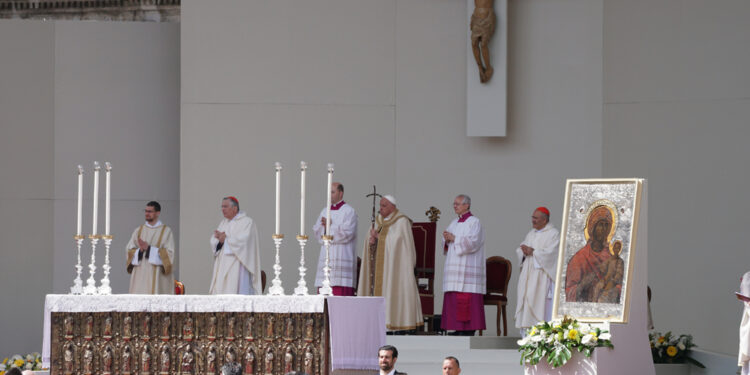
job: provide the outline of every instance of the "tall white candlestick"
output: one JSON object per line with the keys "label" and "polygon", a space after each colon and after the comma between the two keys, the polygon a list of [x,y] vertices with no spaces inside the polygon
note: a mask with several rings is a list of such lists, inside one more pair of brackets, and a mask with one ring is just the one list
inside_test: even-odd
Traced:
{"label": "tall white candlestick", "polygon": [[328,166],[328,170],[326,190],[327,199],[326,212],[326,227],[325,232],[326,236],[330,236],[330,222],[331,200],[331,194],[332,176],[334,169],[334,164],[329,162]]}
{"label": "tall white candlestick", "polygon": [[92,230],[92,235],[97,235],[98,208],[98,191],[99,179],[98,181],[99,175],[100,167],[99,163],[95,161],[94,164],[94,180],[93,203],[93,207]]}
{"label": "tall white candlestick", "polygon": [[110,193],[111,179],[110,181],[111,173],[111,165],[109,162],[105,162],[106,180],[106,186],[105,209],[105,235],[110,235],[110,212],[111,202]]}
{"label": "tall white candlestick", "polygon": [[275,213],[276,211],[275,218],[275,234],[280,234],[280,172],[282,168],[280,163],[276,161],[275,165],[276,175],[276,182]]}
{"label": "tall white candlestick", "polygon": [[305,208],[306,178],[306,172],[307,164],[303,161],[300,162],[301,176],[301,189],[300,212],[300,236],[304,236],[305,228]]}
{"label": "tall white candlestick", "polygon": [[84,173],[82,165],[78,165],[78,179],[77,202],[77,227],[76,236],[80,236],[82,232],[82,195],[83,173]]}

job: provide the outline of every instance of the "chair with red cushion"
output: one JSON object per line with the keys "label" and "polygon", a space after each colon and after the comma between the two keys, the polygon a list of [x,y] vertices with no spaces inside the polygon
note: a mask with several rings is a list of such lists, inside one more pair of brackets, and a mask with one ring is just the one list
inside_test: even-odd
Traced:
{"label": "chair with red cushion", "polygon": [[[511,262],[506,258],[499,256],[492,256],[486,260],[486,278],[487,292],[484,296],[484,305],[493,305],[497,306],[497,336],[501,336],[500,320],[502,316],[502,334],[507,337],[507,315],[506,311],[507,299],[507,289],[512,270]],[[482,330],[479,334],[482,335]]]}

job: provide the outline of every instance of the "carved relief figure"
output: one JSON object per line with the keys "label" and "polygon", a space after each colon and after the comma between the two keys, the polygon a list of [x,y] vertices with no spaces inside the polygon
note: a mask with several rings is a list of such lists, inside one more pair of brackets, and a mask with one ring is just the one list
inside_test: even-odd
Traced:
{"label": "carved relief figure", "polygon": [[234,316],[230,316],[227,320],[227,331],[226,338],[230,341],[234,339],[235,333],[235,318]]}
{"label": "carved relief figure", "polygon": [[72,342],[65,347],[65,350],[63,356],[63,367],[65,374],[69,374],[73,373],[74,357],[74,352],[75,350]]}
{"label": "carved relief figure", "polygon": [[63,323],[64,329],[64,334],[65,338],[72,338],[73,336],[73,318],[69,315],[64,318],[64,325]]}
{"label": "carved relief figure", "polygon": [[93,352],[93,348],[91,344],[87,344],[85,348],[83,356],[83,373],[86,374],[92,374],[93,372],[93,359],[94,354]]}
{"label": "carved relief figure", "polygon": [[182,333],[183,339],[190,341],[193,337],[193,321],[192,316],[188,315],[184,322],[182,329]]}
{"label": "carved relief figure", "polygon": [[274,320],[272,315],[267,315],[266,328],[265,337],[267,340],[271,340],[273,338],[274,334]]}
{"label": "carved relief figure", "polygon": [[171,363],[170,348],[168,345],[164,345],[161,350],[160,359],[160,374],[170,374]]}
{"label": "carved relief figure", "polygon": [[312,318],[310,318],[306,320],[305,325],[305,340],[309,342],[313,340],[313,334],[314,322]]}
{"label": "carved relief figure", "polygon": [[215,373],[216,369],[216,347],[212,346],[209,350],[207,357],[206,364],[206,371],[209,373]]}
{"label": "carved relief figure", "polygon": [[88,315],[85,320],[84,331],[84,338],[89,339],[91,339],[93,335],[93,317],[92,315]]}
{"label": "carved relief figure", "polygon": [[255,362],[255,356],[254,351],[250,348],[249,348],[245,355],[244,362],[244,373],[247,374],[254,374]]}
{"label": "carved relief figure", "polygon": [[287,373],[293,371],[294,363],[294,355],[293,351],[292,346],[287,346],[284,358],[284,373]]}
{"label": "carved relief figure", "polygon": [[110,374],[112,371],[113,354],[110,346],[107,346],[102,356],[102,370],[104,374]]}
{"label": "carved relief figure", "polygon": [[273,374],[274,366],[274,357],[273,348],[269,347],[265,355],[265,374],[268,375]]}
{"label": "carved relief figure", "polygon": [[208,320],[207,335],[209,339],[215,339],[216,335],[216,317],[212,315],[213,316],[210,316]]}
{"label": "carved relief figure", "polygon": [[112,334],[112,318],[111,316],[107,316],[104,321],[104,325],[102,331],[102,336],[105,338],[111,338]]}
{"label": "carved relief figure", "polygon": [[128,315],[123,318],[123,320],[122,335],[124,340],[129,340],[132,335],[132,318]]}
{"label": "carved relief figure", "polygon": [[304,364],[304,372],[307,374],[314,374],[314,357],[313,350],[309,345],[305,353]]}
{"label": "carved relief figure", "polygon": [[148,340],[150,334],[151,318],[150,314],[146,314],[142,320],[141,333],[144,336],[144,340]]}
{"label": "carved relief figure", "polygon": [[121,358],[121,369],[123,374],[129,374],[131,370],[132,364],[131,360],[132,356],[131,349],[129,345],[126,345],[123,349],[122,355]]}
{"label": "carved relief figure", "polygon": [[181,364],[181,374],[192,374],[194,361],[194,357],[191,346],[188,344],[182,357]]}
{"label": "carved relief figure", "polygon": [[170,336],[169,331],[170,331],[171,319],[169,315],[165,315],[162,320],[161,338],[164,339],[169,339]]}
{"label": "carved relief figure", "polygon": [[494,70],[490,62],[490,57],[489,44],[495,30],[496,18],[494,11],[494,0],[475,0],[475,8],[471,18],[470,24],[472,48],[473,54],[479,70],[480,82],[485,83],[489,81],[493,74]]}
{"label": "carved relief figure", "polygon": [[293,319],[290,317],[286,319],[285,329],[285,333],[284,334],[286,339],[291,341],[294,337],[294,324]]}
{"label": "carved relief figure", "polygon": [[145,345],[141,354],[141,372],[143,373],[150,372],[151,359],[151,355],[149,346]]}
{"label": "carved relief figure", "polygon": [[255,320],[254,315],[250,315],[245,321],[245,339],[249,341],[253,341],[254,340],[253,331],[252,333]]}

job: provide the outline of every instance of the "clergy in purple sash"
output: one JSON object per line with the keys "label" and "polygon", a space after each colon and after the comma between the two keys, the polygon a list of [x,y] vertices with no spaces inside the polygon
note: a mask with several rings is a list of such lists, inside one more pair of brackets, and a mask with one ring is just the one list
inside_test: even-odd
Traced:
{"label": "clergy in purple sash", "polygon": [[329,252],[330,281],[334,296],[354,296],[355,289],[357,264],[356,248],[357,216],[354,209],[343,200],[344,186],[338,182],[333,182],[331,186],[331,216],[330,223],[326,223],[326,207],[322,210],[313,228],[313,232],[321,245],[318,267],[315,283],[316,287],[320,288],[325,277],[324,272],[326,251],[321,238],[325,233],[326,225],[330,225],[330,234],[333,238]]}
{"label": "clergy in purple sash", "polygon": [[462,194],[455,198],[453,206],[458,218],[454,219],[443,233],[442,243],[446,257],[443,274],[443,289],[444,293],[441,328],[445,330],[456,330],[455,334],[471,336],[478,329],[483,331],[486,327],[483,300],[483,296],[486,292],[486,267],[484,251],[484,232],[480,222],[470,211],[471,201],[470,197]]}

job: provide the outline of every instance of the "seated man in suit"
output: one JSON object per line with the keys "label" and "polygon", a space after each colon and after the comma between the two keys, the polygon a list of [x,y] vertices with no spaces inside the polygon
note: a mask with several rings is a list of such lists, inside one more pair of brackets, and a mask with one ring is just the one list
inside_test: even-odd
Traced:
{"label": "seated man in suit", "polygon": [[378,358],[380,370],[379,373],[381,375],[407,375],[406,373],[395,371],[395,364],[397,361],[398,356],[398,352],[397,348],[391,345],[386,345],[379,348],[378,353]]}

